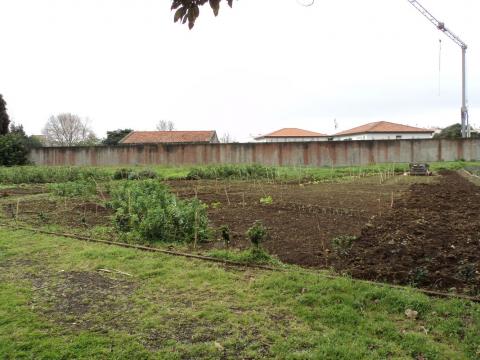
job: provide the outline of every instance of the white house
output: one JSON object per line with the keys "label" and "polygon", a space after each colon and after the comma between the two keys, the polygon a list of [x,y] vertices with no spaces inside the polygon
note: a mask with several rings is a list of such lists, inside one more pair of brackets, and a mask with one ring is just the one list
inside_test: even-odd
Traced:
{"label": "white house", "polygon": [[327,141],[329,137],[328,135],[324,134],[301,129],[295,128],[285,128],[274,132],[254,138],[258,142],[310,142]]}
{"label": "white house", "polygon": [[363,125],[349,130],[343,131],[333,135],[333,140],[389,140],[412,139],[431,139],[435,131],[434,130],[415,127],[399,124],[383,121],[379,121]]}

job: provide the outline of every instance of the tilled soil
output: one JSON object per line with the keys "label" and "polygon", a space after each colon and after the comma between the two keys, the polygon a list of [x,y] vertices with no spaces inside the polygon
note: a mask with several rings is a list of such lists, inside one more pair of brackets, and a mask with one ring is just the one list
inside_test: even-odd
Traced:
{"label": "tilled soil", "polygon": [[[403,192],[407,191],[412,179],[398,177],[390,183],[380,183],[376,177],[355,182],[308,184],[270,184],[247,182],[181,181],[169,183],[174,192],[183,198],[197,197],[208,205],[208,217],[213,228],[217,229],[223,225],[227,225],[231,232],[231,248],[244,249],[251,245],[245,234],[248,229],[258,220],[266,226],[269,234],[263,246],[269,253],[276,256],[283,262],[311,267],[330,267],[331,240],[338,236],[358,236],[362,228],[373,216],[389,210],[392,200],[399,198]],[[202,245],[204,249],[224,247],[220,240]],[[261,198],[271,197],[272,203],[261,203]],[[436,179],[426,179],[429,183]],[[423,178],[414,181],[426,181]]]}
{"label": "tilled soil", "polygon": [[401,284],[408,284],[429,289],[455,290],[461,292],[467,292],[475,295],[480,292],[480,188],[455,172],[446,171],[441,173],[440,181],[433,184],[415,184],[411,186],[409,193],[396,203],[392,210],[376,217],[362,229],[360,237],[354,241],[352,247],[345,256],[336,259],[335,265],[337,269],[348,273],[357,278]]}

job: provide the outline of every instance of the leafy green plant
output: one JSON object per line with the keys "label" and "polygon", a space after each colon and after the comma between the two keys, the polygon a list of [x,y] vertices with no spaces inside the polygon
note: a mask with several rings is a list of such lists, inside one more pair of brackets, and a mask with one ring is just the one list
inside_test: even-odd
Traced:
{"label": "leafy green plant", "polygon": [[429,273],[428,269],[424,267],[417,267],[413,269],[409,272],[409,274],[410,282],[412,286],[420,286],[428,279]]}
{"label": "leafy green plant", "polygon": [[121,168],[116,170],[112,176],[113,180],[137,180],[154,179],[158,178],[158,174],[153,171],[154,170],[146,169],[139,172],[138,172],[134,170],[126,168]]}
{"label": "leafy green plant", "polygon": [[131,170],[126,168],[119,168],[121,169],[117,169],[112,176],[113,179],[116,180],[124,180],[128,179]]}
{"label": "leafy green plant", "polygon": [[186,242],[201,241],[207,239],[209,235],[208,222],[205,205],[197,199],[187,200],[180,200],[175,197],[164,184],[154,180],[136,181],[137,182],[124,182],[111,190],[112,199],[109,204],[115,211],[114,223],[118,231],[125,233],[130,238],[138,237],[139,239],[151,242],[159,241],[170,242]]}
{"label": "leafy green plant", "polygon": [[231,229],[227,226],[229,225],[222,225],[219,230],[220,230],[220,234],[225,246],[228,247],[229,247],[231,239],[230,230]]}
{"label": "leafy green plant", "polygon": [[348,254],[356,238],[355,236],[345,235],[341,235],[332,239],[331,244],[333,251],[339,255],[343,256]]}
{"label": "leafy green plant", "polygon": [[265,205],[269,205],[273,203],[273,198],[270,196],[267,196],[260,198],[260,203]]}
{"label": "leafy green plant", "polygon": [[142,180],[147,179],[156,179],[159,177],[157,173],[150,169],[145,169],[147,170],[143,170],[138,173],[138,178]]}
{"label": "leafy green plant", "polygon": [[38,213],[38,217],[39,219],[42,223],[46,223],[48,221],[48,217],[47,214],[42,211]]}
{"label": "leafy green plant", "polygon": [[216,209],[220,207],[221,205],[221,203],[219,202],[212,202],[210,205],[212,209]]}
{"label": "leafy green plant", "polygon": [[78,180],[80,181],[66,182],[67,183],[49,184],[48,189],[54,194],[58,196],[67,197],[87,197],[91,196],[96,195],[97,191],[97,187],[95,181],[91,180]]}
{"label": "leafy green plant", "polygon": [[247,236],[250,240],[253,245],[257,248],[259,248],[261,244],[267,237],[268,233],[266,227],[263,226],[262,222],[257,220],[252,227],[249,228],[246,233]]}
{"label": "leafy green plant", "polygon": [[186,178],[192,180],[207,179],[274,179],[278,177],[278,168],[265,166],[256,164],[250,165],[215,165],[199,167],[195,167],[190,170]]}
{"label": "leafy green plant", "polygon": [[460,267],[458,273],[461,279],[467,282],[474,282],[477,276],[477,267],[473,264],[469,263],[464,265]]}
{"label": "leafy green plant", "polygon": [[58,183],[75,181],[80,180],[89,180],[93,179],[99,181],[109,180],[111,177],[111,171],[106,168],[82,167],[50,166],[18,166],[16,167],[0,167],[0,183],[18,184],[35,183]]}

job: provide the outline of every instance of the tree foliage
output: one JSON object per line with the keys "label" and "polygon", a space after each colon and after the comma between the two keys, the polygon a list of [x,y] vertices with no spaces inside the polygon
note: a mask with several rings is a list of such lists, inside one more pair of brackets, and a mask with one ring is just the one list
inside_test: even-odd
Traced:
{"label": "tree foliage", "polygon": [[39,138],[33,135],[29,136],[26,133],[23,127],[23,125],[16,125],[16,124],[12,122],[10,126],[10,134],[15,134],[22,138],[27,148],[29,149],[43,146],[43,145]]}
{"label": "tree foliage", "polygon": [[[176,22],[180,21],[184,24],[188,22],[189,29],[192,29],[200,13],[200,6],[204,5],[208,2],[215,16],[217,16],[219,12],[221,0],[172,0],[171,10],[175,10],[174,17],[174,21]],[[224,0],[231,8],[233,5],[233,0]]]}
{"label": "tree foliage", "polygon": [[28,164],[28,153],[31,148],[42,146],[38,139],[32,136],[27,136],[22,125],[17,125],[11,122],[8,134],[0,135],[0,166],[11,166]]}
{"label": "tree foliage", "polygon": [[130,129],[116,129],[118,130],[111,131],[107,131],[107,136],[102,142],[103,145],[107,145],[111,146],[114,145],[118,145],[121,139],[122,139],[134,130]]}
{"label": "tree foliage", "polygon": [[[435,135],[434,138],[437,139],[458,139],[462,138],[461,129],[462,128],[460,123],[458,123],[449,126],[443,129],[440,133]],[[480,138],[480,134],[476,132],[471,132],[471,137],[474,138]]]}
{"label": "tree foliage", "polygon": [[45,135],[48,145],[59,146],[93,145],[98,142],[96,135],[90,127],[87,120],[83,120],[77,115],[69,113],[62,113],[56,116],[51,116],[47,122],[42,132]]}
{"label": "tree foliage", "polygon": [[5,135],[9,132],[9,128],[10,120],[8,114],[6,110],[6,103],[4,99],[3,98],[2,94],[0,94],[0,135]]}
{"label": "tree foliage", "polygon": [[5,166],[24,165],[28,163],[27,156],[29,151],[26,143],[25,138],[18,134],[14,133],[10,133],[5,135],[0,135],[0,166]]}

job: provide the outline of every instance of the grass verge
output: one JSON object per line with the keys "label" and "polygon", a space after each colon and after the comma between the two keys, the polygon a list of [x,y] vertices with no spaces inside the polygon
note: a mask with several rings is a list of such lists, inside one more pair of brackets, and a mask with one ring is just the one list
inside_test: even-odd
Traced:
{"label": "grass verge", "polygon": [[[329,280],[308,271],[293,268],[282,272],[228,268],[200,261],[76,241],[68,239],[0,228],[0,354],[7,359],[33,358],[38,359],[107,359],[177,359],[188,358],[203,359],[270,358],[293,359],[381,359],[389,358],[472,359],[480,357],[480,305],[463,301],[430,298],[413,291],[381,288],[347,279]],[[407,309],[418,311],[417,317],[404,315]]]}

